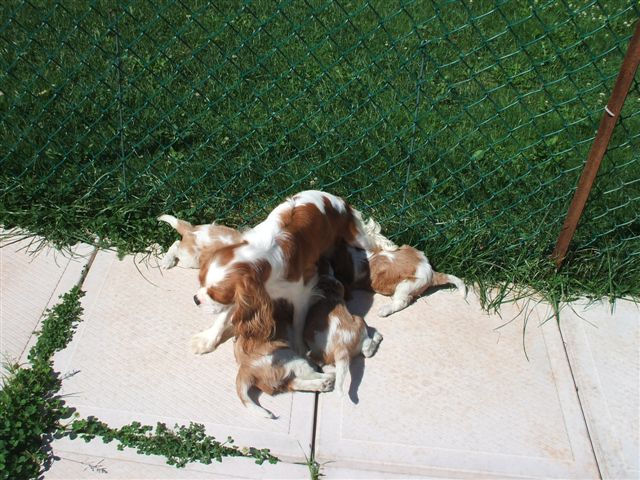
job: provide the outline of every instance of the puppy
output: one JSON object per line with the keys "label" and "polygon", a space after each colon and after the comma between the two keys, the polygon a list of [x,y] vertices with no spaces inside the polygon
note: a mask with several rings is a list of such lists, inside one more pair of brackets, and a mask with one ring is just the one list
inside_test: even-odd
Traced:
{"label": "puppy", "polygon": [[241,401],[249,410],[258,415],[268,418],[276,418],[273,413],[261,406],[250,397],[249,392],[252,386],[270,395],[287,391],[327,392],[333,390],[335,379],[335,374],[318,372],[315,368],[307,359],[296,354],[289,346],[287,341],[289,330],[285,323],[290,323],[292,314],[290,307],[286,303],[278,302],[281,306],[275,314],[277,321],[275,340],[252,342],[248,346],[244,337],[238,337],[235,342],[234,353],[239,369],[236,379],[236,390]]}
{"label": "puppy", "polygon": [[182,236],[181,240],[177,240],[168,250],[161,263],[162,269],[169,269],[178,264],[186,268],[199,268],[199,263],[201,252],[204,248],[217,248],[239,242],[241,238],[241,232],[226,226],[213,223],[206,225],[200,225],[194,226],[190,223],[170,215],[162,215],[156,220],[166,222],[174,228]]}
{"label": "puppy", "polygon": [[366,357],[372,357],[383,338],[377,331],[370,337],[367,330],[367,326],[363,318],[352,315],[348,310],[344,300],[344,288],[341,282],[328,273],[320,276],[316,289],[320,299],[311,307],[308,315],[304,333],[305,339],[310,348],[310,359],[320,366],[335,365],[335,389],[340,395],[344,395],[344,385],[351,359],[361,353]]}
{"label": "puppy", "polygon": [[388,316],[407,307],[413,299],[417,298],[429,288],[443,285],[452,284],[466,297],[466,287],[462,280],[455,276],[434,271],[424,253],[408,245],[404,245],[392,251],[379,249],[365,250],[342,244],[336,251],[332,259],[332,265],[338,278],[346,284],[358,288],[370,290],[388,296],[392,296],[392,302],[379,308],[378,315],[382,317]]}
{"label": "puppy", "polygon": [[[292,346],[298,354],[305,355],[306,349],[303,338],[304,323],[317,279],[316,264],[322,255],[333,250],[339,243],[371,250],[385,248],[384,236],[371,237],[365,230],[361,215],[344,200],[328,193],[317,191],[304,191],[293,196],[275,208],[262,223],[244,233],[240,242],[213,251],[209,249],[207,256],[202,257],[200,272],[200,288],[194,297],[196,304],[204,306],[214,312],[225,312],[229,313],[237,335],[245,338],[241,344],[250,349],[252,339],[259,344],[271,338],[275,325],[272,308],[273,301],[281,299],[293,306],[293,331]],[[199,353],[205,353],[209,345],[203,344]]]}
{"label": "puppy", "polygon": [[[232,228],[214,223],[194,226],[188,222],[169,215],[161,215],[158,220],[168,223],[182,236],[181,240],[177,240],[168,250],[161,263],[162,269],[169,269],[178,264],[186,268],[199,268],[199,262],[203,252],[209,252],[239,242],[242,236],[241,232]],[[197,353],[204,351],[213,351],[221,344],[233,336],[233,328],[229,317],[230,311],[214,312],[214,321],[211,328],[194,336],[191,342],[192,350]]]}

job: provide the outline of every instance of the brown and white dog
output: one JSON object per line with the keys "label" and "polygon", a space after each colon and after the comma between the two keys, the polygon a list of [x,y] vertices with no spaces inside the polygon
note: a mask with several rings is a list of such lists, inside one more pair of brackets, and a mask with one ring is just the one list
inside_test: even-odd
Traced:
{"label": "brown and white dog", "polygon": [[[378,315],[384,317],[388,316],[407,307],[411,301],[424,293],[428,288],[445,285],[452,284],[466,297],[466,287],[463,281],[455,276],[434,271],[424,253],[411,246],[404,245],[393,250],[389,247],[386,251],[378,248],[365,250],[346,245],[341,245],[336,250],[331,262],[337,278],[347,285],[376,292],[388,296],[392,296],[392,302],[379,308]],[[369,222],[366,228],[374,236],[379,233],[379,226],[373,222]]]}
{"label": "brown and white dog", "polygon": [[[371,250],[384,251],[386,238],[370,236],[365,230],[361,215],[341,198],[322,191],[304,191],[293,196],[275,208],[262,223],[243,233],[241,241],[215,250],[207,249],[201,258],[200,281],[201,286],[194,298],[195,302],[216,314],[230,316],[236,335],[242,339],[241,344],[247,351],[269,339],[275,328],[272,303],[281,298],[293,306],[293,325],[292,348],[302,356],[307,351],[303,339],[303,328],[318,276],[316,264],[322,255],[330,252],[339,244]],[[201,353],[210,352],[211,342],[194,345],[194,351]],[[205,341],[212,335],[203,331]]]}
{"label": "brown and white dog", "polygon": [[186,221],[178,219],[173,216],[164,214],[158,217],[157,220],[166,222],[170,225],[181,235],[181,239],[174,242],[163,258],[160,266],[164,269],[169,269],[179,264],[183,267],[188,268],[199,268],[199,261],[202,250],[206,248],[211,248],[215,249],[241,241],[241,233],[235,229],[214,223],[195,226]]}
{"label": "brown and white dog", "polygon": [[290,306],[284,302],[274,302],[274,312],[277,327],[274,340],[252,342],[250,347],[245,344],[246,340],[242,337],[237,338],[234,345],[234,352],[239,368],[236,380],[236,390],[241,401],[252,412],[268,418],[276,418],[273,413],[261,406],[250,397],[249,392],[252,386],[270,395],[288,391],[299,391],[326,392],[334,389],[335,373],[328,373],[318,372],[308,359],[296,354],[290,347],[288,340],[290,333],[288,328],[291,323],[292,313]]}
{"label": "brown and white dog", "polygon": [[374,354],[383,338],[377,330],[370,338],[366,323],[362,317],[352,315],[347,308],[344,299],[344,288],[341,282],[330,274],[322,274],[315,289],[320,299],[310,308],[304,333],[305,339],[310,348],[310,359],[320,366],[335,365],[335,389],[340,395],[344,395],[344,385],[351,359],[361,353],[366,357],[370,357]]}

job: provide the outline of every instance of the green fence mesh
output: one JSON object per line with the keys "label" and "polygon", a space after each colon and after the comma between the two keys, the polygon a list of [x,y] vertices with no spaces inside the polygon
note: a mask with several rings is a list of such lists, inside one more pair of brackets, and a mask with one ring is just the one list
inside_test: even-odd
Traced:
{"label": "green fence mesh", "polygon": [[[636,0],[354,1],[341,0],[237,1],[3,1],[0,22],[0,123],[1,167],[0,220],[6,227],[21,226],[61,244],[95,239],[126,251],[139,251],[156,242],[168,244],[174,233],[154,222],[157,214],[170,213],[196,222],[218,220],[237,227],[255,224],[286,195],[308,188],[324,189],[349,198],[356,207],[380,221],[389,237],[424,248],[434,263],[464,277],[533,283],[552,249],[640,11]],[[567,260],[564,276],[585,291],[596,292],[604,283],[607,294],[640,293],[640,258],[640,88],[636,77]]]}

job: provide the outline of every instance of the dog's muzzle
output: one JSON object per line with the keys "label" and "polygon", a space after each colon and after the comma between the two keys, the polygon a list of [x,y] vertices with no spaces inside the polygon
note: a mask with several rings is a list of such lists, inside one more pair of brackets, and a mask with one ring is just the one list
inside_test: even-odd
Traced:
{"label": "dog's muzzle", "polygon": [[198,299],[197,295],[194,295],[193,299],[196,305],[199,306],[201,303],[202,302]]}

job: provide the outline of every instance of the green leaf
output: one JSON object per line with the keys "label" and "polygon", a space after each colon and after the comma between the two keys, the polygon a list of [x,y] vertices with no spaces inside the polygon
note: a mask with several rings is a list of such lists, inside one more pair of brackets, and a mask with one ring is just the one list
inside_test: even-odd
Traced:
{"label": "green leaf", "polygon": [[473,161],[478,161],[483,159],[485,154],[485,150],[477,150],[472,154],[471,159]]}

